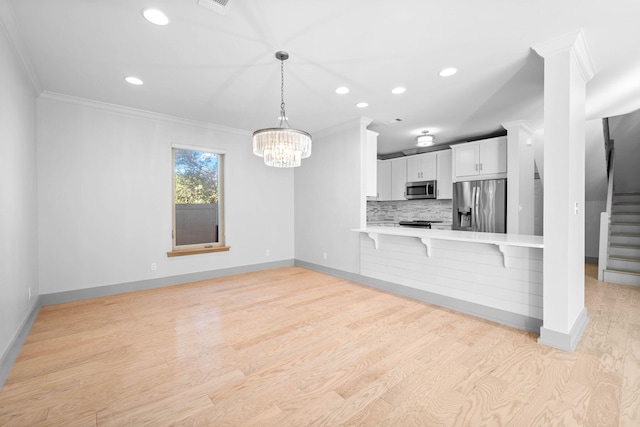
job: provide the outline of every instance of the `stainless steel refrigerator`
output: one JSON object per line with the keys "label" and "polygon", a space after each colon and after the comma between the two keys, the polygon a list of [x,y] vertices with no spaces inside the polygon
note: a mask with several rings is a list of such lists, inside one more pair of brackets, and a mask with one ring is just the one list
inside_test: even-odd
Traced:
{"label": "stainless steel refrigerator", "polygon": [[458,230],[501,233],[506,233],[506,179],[497,179],[493,180],[486,180],[462,182],[453,183],[453,229]]}

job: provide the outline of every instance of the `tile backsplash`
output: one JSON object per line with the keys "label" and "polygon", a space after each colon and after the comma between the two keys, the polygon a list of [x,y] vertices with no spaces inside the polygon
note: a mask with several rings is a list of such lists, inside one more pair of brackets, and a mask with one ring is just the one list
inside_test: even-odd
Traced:
{"label": "tile backsplash", "polygon": [[452,223],[452,200],[423,199],[421,200],[397,201],[386,201],[382,202],[372,201],[367,201],[367,222],[389,221],[398,222],[398,221],[425,220],[442,221],[446,223]]}

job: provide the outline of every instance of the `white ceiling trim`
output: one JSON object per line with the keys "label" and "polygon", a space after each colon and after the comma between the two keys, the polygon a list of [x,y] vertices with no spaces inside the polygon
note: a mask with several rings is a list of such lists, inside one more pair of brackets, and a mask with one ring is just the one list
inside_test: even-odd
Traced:
{"label": "white ceiling trim", "polygon": [[532,135],[536,130],[532,128],[530,124],[525,120],[516,120],[518,121],[506,122],[501,124],[504,129],[508,132],[512,130],[522,129],[524,131],[529,135]]}
{"label": "white ceiling trim", "polygon": [[34,67],[27,52],[26,48],[16,24],[15,19],[15,15],[11,3],[7,0],[0,0],[0,24],[7,37],[16,57],[21,65],[36,96],[42,93],[42,87]]}
{"label": "white ceiling trim", "polygon": [[168,123],[196,127],[248,136],[252,134],[251,132],[243,129],[234,128],[206,122],[198,121],[170,115],[113,104],[51,92],[44,91],[39,95],[39,100],[60,102],[85,107],[107,112],[124,115],[131,117],[131,116]]}
{"label": "white ceiling trim", "polygon": [[581,28],[580,30],[569,33],[536,45],[532,47],[538,54],[544,58],[550,57],[562,52],[569,50],[576,60],[583,78],[585,82],[590,81],[595,75],[597,71],[595,66],[587,44],[584,37],[584,33]]}

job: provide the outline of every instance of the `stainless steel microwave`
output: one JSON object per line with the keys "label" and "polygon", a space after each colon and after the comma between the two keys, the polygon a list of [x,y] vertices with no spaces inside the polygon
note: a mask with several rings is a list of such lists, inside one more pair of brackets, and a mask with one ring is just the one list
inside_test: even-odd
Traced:
{"label": "stainless steel microwave", "polygon": [[437,194],[436,183],[435,179],[429,181],[411,182],[407,182],[406,185],[405,197],[407,200],[418,199],[435,199]]}

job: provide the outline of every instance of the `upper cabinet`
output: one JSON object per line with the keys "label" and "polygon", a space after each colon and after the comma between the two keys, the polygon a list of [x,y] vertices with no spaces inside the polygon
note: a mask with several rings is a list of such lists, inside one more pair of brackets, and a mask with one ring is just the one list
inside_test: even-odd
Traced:
{"label": "upper cabinet", "polygon": [[448,149],[426,154],[377,161],[377,191],[375,201],[391,201],[406,200],[406,182],[437,180],[437,199],[452,199],[452,150]]}
{"label": "upper cabinet", "polygon": [[453,190],[452,179],[452,150],[448,149],[436,152],[437,166],[437,199],[452,199]]}
{"label": "upper cabinet", "polygon": [[453,154],[453,182],[479,179],[485,179],[506,178],[507,170],[507,137],[497,137],[483,140],[454,145],[452,146]]}
{"label": "upper cabinet", "polygon": [[479,171],[480,175],[497,174],[507,174],[507,137],[499,137],[486,140],[479,144],[480,152],[480,158]]}
{"label": "upper cabinet", "polygon": [[407,157],[406,161],[407,165],[407,182],[412,182],[434,180],[437,178],[436,167],[436,153],[426,153],[428,154],[423,154]]}
{"label": "upper cabinet", "polygon": [[395,159],[378,161],[377,169],[378,173],[377,182],[377,201],[405,200],[406,180],[406,162],[405,158],[397,158]]}
{"label": "upper cabinet", "polygon": [[377,201],[387,201],[391,200],[391,169],[392,165],[390,161],[386,160],[378,160],[377,165]]}
{"label": "upper cabinet", "polygon": [[405,158],[396,158],[391,160],[391,200],[405,200],[406,185],[407,179],[407,171],[406,173],[407,162]]}

